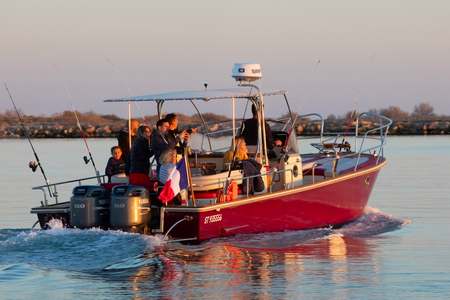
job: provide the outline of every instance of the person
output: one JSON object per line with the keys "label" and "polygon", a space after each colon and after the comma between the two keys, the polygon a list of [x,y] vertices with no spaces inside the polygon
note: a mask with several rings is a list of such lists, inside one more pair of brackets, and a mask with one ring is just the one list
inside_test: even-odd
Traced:
{"label": "person", "polygon": [[157,172],[159,171],[160,165],[160,157],[162,153],[170,148],[168,138],[167,136],[169,128],[169,122],[165,119],[161,119],[157,121],[156,126],[156,130],[152,133],[151,140],[152,150],[154,154],[156,162],[157,162]]}
{"label": "person", "polygon": [[110,184],[111,180],[111,177],[114,175],[125,173],[125,162],[122,157],[122,152],[120,147],[118,146],[113,146],[111,149],[111,156],[108,161],[105,169],[105,173],[108,177],[108,181]]}
{"label": "person", "polygon": [[175,149],[167,149],[161,154],[159,163],[161,167],[160,168],[158,176],[158,180],[163,184],[165,184],[166,183],[171,172],[175,167],[176,169],[176,158],[177,154]]}
{"label": "person", "polygon": [[169,124],[169,128],[168,132],[167,137],[168,144],[170,149],[177,149],[177,153],[182,153],[184,148],[186,147],[190,136],[188,130],[184,130],[180,132],[178,128],[178,117],[177,115],[173,113],[168,113],[165,118],[168,122]]}
{"label": "person", "polygon": [[[246,119],[243,123],[241,129],[241,134],[244,138],[247,145],[250,146],[258,146],[258,127],[259,129],[258,120],[258,114],[256,106],[252,104],[252,113],[253,117],[250,119]],[[273,148],[272,135],[271,129],[268,123],[265,121],[265,129],[266,141],[267,149],[271,150]]]}
{"label": "person", "polygon": [[224,162],[225,164],[232,163],[234,159],[234,161],[238,161],[247,160],[248,158],[248,152],[245,140],[242,136],[237,136],[239,137],[235,137],[235,142],[234,142],[236,149],[237,150],[234,149],[233,144],[232,144],[230,148],[224,155]]}
{"label": "person", "polygon": [[[158,175],[158,180],[163,187],[160,192],[159,197],[162,195],[168,196],[167,191],[171,189],[166,186],[165,185],[174,171],[177,167],[177,153],[176,149],[166,149],[160,156],[159,165],[160,163],[160,169]],[[187,194],[184,194],[182,190],[174,196],[173,199],[165,199],[172,201],[172,204],[179,205],[183,203],[183,199],[187,201]],[[174,195],[169,193],[170,197]],[[179,184],[181,185],[181,180]]]}
{"label": "person", "polygon": [[244,193],[252,194],[255,192],[260,192],[264,190],[264,183],[260,175],[261,175],[260,170],[262,166],[261,163],[254,159],[248,157],[247,149],[245,139],[240,136],[235,138],[236,152],[232,144],[231,148],[225,153],[224,160],[225,164],[229,163],[233,163],[233,155],[234,157],[234,162],[240,161],[243,172],[244,177],[251,177],[246,179],[242,186]]}
{"label": "person", "polygon": [[151,128],[145,125],[141,125],[137,131],[137,136],[133,143],[130,153],[130,169],[129,180],[130,184],[141,185],[148,188],[150,183],[149,173],[150,171],[150,158],[153,154],[151,150],[150,144]]}
{"label": "person", "polygon": [[278,159],[282,156],[284,151],[283,147],[283,143],[281,139],[277,138],[276,140],[275,138],[274,144],[272,150],[269,151],[269,158],[272,159]]}
{"label": "person", "polygon": [[242,161],[242,165],[243,173],[244,178],[242,186],[243,193],[254,194],[254,192],[262,192],[265,187],[264,182],[261,176],[261,172],[260,172],[262,165],[254,159],[248,159]]}
{"label": "person", "polygon": [[128,130],[129,124],[131,128],[131,146],[136,138],[137,130],[140,124],[138,120],[134,119],[130,119],[132,120],[126,122],[126,129],[122,129],[119,133],[117,137],[118,143],[118,145],[121,149],[123,157],[123,159],[125,162],[125,170],[126,174],[128,174],[130,169],[130,144],[129,139],[130,135]]}

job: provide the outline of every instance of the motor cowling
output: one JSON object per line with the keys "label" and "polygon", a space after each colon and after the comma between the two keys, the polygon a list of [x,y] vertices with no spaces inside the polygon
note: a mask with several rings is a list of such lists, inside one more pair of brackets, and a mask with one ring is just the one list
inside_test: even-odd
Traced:
{"label": "motor cowling", "polygon": [[107,191],[101,186],[88,185],[84,186],[78,186],[73,189],[72,196],[70,202],[70,225],[77,228],[86,228],[99,227],[104,228],[108,227],[109,221],[109,213],[110,199]]}
{"label": "motor cowling", "polygon": [[150,222],[150,205],[149,192],[143,186],[127,185],[121,185],[119,186],[115,186],[112,190],[110,208],[110,226],[115,229],[121,229],[127,231],[140,231],[145,230]]}

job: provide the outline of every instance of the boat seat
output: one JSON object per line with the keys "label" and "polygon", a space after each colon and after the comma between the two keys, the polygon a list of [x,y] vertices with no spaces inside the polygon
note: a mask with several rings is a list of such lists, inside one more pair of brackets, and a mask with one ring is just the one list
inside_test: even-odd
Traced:
{"label": "boat seat", "polygon": [[111,183],[129,184],[129,178],[125,173],[121,173],[119,174],[118,174],[111,176]]}
{"label": "boat seat", "polygon": [[[217,198],[222,189],[215,189],[217,190],[203,191],[194,191],[195,198],[198,199],[206,199]],[[238,187],[238,195],[242,195],[243,193],[243,189],[242,184],[239,184]]]}
{"label": "boat seat", "polygon": [[224,171],[213,174],[208,175],[192,176],[192,186],[194,191],[208,191],[215,190],[223,188],[223,184],[226,180],[229,177],[236,180],[238,184],[242,184],[242,178],[243,176],[240,170],[232,170],[230,176],[228,176],[229,171]]}

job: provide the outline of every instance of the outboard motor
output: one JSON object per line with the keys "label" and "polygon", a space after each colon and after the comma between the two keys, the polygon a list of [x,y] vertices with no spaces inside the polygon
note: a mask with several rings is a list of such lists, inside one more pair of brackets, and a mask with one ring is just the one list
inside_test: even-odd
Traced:
{"label": "outboard motor", "polygon": [[149,192],[143,186],[127,185],[122,185],[113,187],[110,208],[110,224],[112,228],[126,230],[124,231],[140,232],[145,233],[147,232],[150,219],[150,207]]}
{"label": "outboard motor", "polygon": [[82,228],[87,228],[96,227],[107,228],[109,220],[109,211],[110,199],[107,191],[101,186],[87,186],[78,186],[73,189],[73,195],[70,201],[70,213],[71,215],[70,222],[73,227]]}

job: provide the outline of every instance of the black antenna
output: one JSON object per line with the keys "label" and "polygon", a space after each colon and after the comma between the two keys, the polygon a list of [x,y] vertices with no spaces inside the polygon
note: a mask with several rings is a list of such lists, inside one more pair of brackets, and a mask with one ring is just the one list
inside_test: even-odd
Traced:
{"label": "black antenna", "polygon": [[52,193],[50,189],[49,182],[49,181],[46,175],[40,162],[39,158],[31,141],[28,130],[27,129],[24,124],[23,120],[16,106],[12,96],[10,92],[6,83],[5,81],[4,85],[6,90],[13,105],[15,111],[19,119],[19,122],[30,145],[36,160],[37,161],[30,161],[29,166],[33,171],[34,172],[38,166],[43,176],[46,183],[47,189],[48,187],[49,196],[52,197]]}

